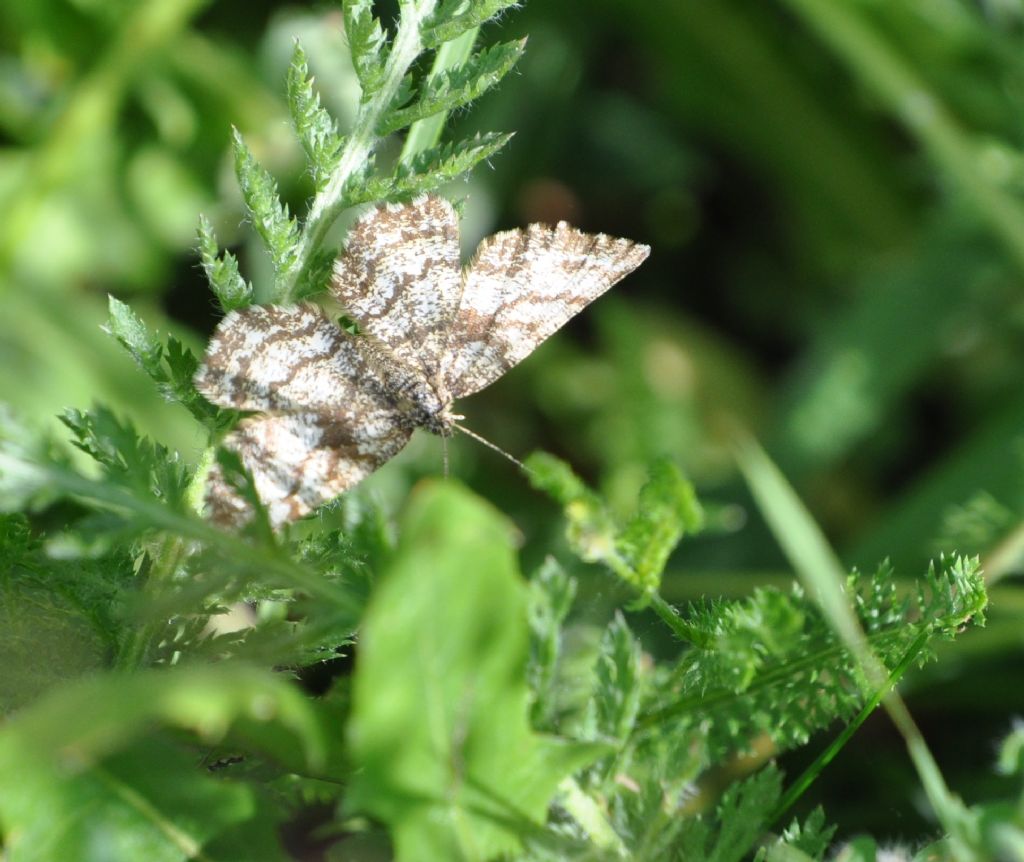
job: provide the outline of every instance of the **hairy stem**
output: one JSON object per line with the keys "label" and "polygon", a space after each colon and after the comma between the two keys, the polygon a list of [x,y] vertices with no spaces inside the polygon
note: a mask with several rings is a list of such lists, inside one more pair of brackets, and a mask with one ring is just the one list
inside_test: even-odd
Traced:
{"label": "hairy stem", "polygon": [[314,197],[303,229],[294,263],[279,276],[276,292],[276,302],[286,304],[293,303],[297,286],[336,218],[346,208],[345,187],[351,177],[364,166],[378,141],[376,130],[385,112],[393,101],[410,66],[422,51],[421,24],[434,10],[437,0],[415,0],[402,4],[399,21],[386,62],[382,87],[361,104],[336,168],[325,187]]}

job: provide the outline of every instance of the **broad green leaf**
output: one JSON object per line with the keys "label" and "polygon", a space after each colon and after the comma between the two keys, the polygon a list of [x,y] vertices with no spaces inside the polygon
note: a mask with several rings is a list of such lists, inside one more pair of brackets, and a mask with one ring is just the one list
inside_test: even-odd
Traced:
{"label": "broad green leaf", "polygon": [[[86,764],[70,763],[55,771],[42,770],[28,760],[22,777],[5,776],[7,794],[0,790],[3,822],[8,834],[8,858],[14,862],[49,862],[54,859],[80,862],[182,862],[193,859],[222,859],[203,852],[210,841],[240,825],[249,824],[257,815],[257,798],[252,787],[240,783],[215,780],[196,765],[196,753],[173,745],[153,734],[108,757]],[[277,842],[260,847],[249,840],[245,860],[285,860]]]}
{"label": "broad green leaf", "polygon": [[497,512],[453,483],[422,486],[405,514],[395,558],[383,573],[366,615],[354,688],[354,706],[348,737],[357,772],[350,799],[351,808],[376,816],[390,825],[399,860],[482,860],[517,851],[522,836],[541,823],[561,779],[607,750],[603,745],[575,745],[531,732],[527,718],[529,708],[526,669],[529,647],[526,588],[517,571],[510,526]]}
{"label": "broad green leaf", "polygon": [[[233,827],[258,816],[258,803],[250,787],[210,779],[198,764],[195,752],[164,743],[151,731],[154,724],[191,732],[202,746],[216,744],[231,734],[232,742],[264,753],[293,770],[321,774],[339,771],[327,715],[282,678],[243,667],[220,667],[97,677],[64,688],[18,714],[0,730],[0,820],[6,835],[10,860],[66,860],[106,862],[224,858],[200,855],[202,848],[216,837],[237,848],[241,835]],[[243,858],[272,860],[283,857],[251,846]]]}

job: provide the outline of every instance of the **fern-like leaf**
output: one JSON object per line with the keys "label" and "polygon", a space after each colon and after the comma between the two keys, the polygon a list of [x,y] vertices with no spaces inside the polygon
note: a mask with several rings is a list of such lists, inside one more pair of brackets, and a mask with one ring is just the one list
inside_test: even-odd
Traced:
{"label": "fern-like leaf", "polygon": [[228,250],[221,254],[212,226],[205,216],[200,215],[198,234],[201,262],[209,283],[223,311],[228,312],[235,309],[246,307],[252,303],[253,291],[251,284],[244,280],[240,273],[237,260]]}
{"label": "fern-like leaf", "polygon": [[[502,79],[512,68],[522,55],[527,40],[523,39],[496,45],[478,52],[457,68],[433,77],[426,83],[413,104],[403,107],[396,107],[383,117],[377,132],[382,136],[392,133],[417,121],[442,112],[448,112],[461,107],[478,98]],[[399,106],[405,104],[404,95],[394,102]]]}
{"label": "fern-like leaf", "polygon": [[369,168],[352,175],[345,191],[346,201],[349,206],[385,199],[406,199],[435,190],[470,170],[478,163],[492,156],[512,138],[511,134],[488,133],[426,150],[416,155],[411,164],[399,164],[393,176],[373,176]]}
{"label": "fern-like leaf", "polygon": [[505,10],[518,5],[518,0],[443,0],[430,18],[421,29],[421,38],[425,47],[429,49],[437,47],[443,43],[455,39],[463,33],[495,17]]}
{"label": "fern-like leaf", "polygon": [[335,121],[321,105],[319,96],[313,88],[313,80],[309,75],[306,57],[301,47],[296,44],[287,77],[287,93],[289,106],[295,128],[306,155],[310,172],[317,192],[323,188],[336,167],[344,142],[337,130]]}
{"label": "fern-like leaf", "polygon": [[567,519],[567,536],[574,551],[585,561],[604,563],[617,575],[646,596],[654,595],[659,585],[661,573],[670,553],[685,533],[699,531],[703,524],[703,515],[691,484],[684,478],[676,466],[666,459],[653,464],[649,480],[641,490],[637,514],[624,526],[620,526],[603,500],[580,480],[565,463],[545,453],[535,453],[526,460],[531,483],[561,503]]}
{"label": "fern-like leaf", "polygon": [[117,340],[129,353],[139,366],[156,384],[158,389],[166,400],[180,404],[205,426],[214,431],[224,430],[237,420],[237,413],[217,409],[198,393],[192,381],[200,363],[195,355],[173,336],[168,337],[166,347],[157,340],[130,307],[111,296],[108,303],[110,316],[104,330]]}
{"label": "fern-like leaf", "polygon": [[576,583],[550,556],[531,579],[528,605],[531,636],[530,660],[528,666],[528,677],[533,698],[531,710],[533,726],[539,729],[553,729],[548,726],[555,711],[556,694],[554,686],[562,644],[561,626],[571,609],[576,593]]}
{"label": "fern-like leaf", "polygon": [[[858,662],[799,585],[788,594],[775,589],[758,589],[746,600],[692,608],[685,614],[689,625],[700,631],[696,640],[708,647],[685,652],[670,677],[660,681],[641,726],[673,715],[677,732],[691,734],[700,722],[708,728],[707,740],[713,757],[749,748],[760,735],[766,735],[780,751],[804,743],[811,734],[838,719],[849,719],[863,707]],[[887,667],[897,667],[907,659],[907,651],[924,636],[927,644],[915,657],[919,663],[933,657],[928,642],[953,636],[968,620],[982,621],[986,598],[977,560],[955,559],[927,572],[918,595],[902,596],[897,592],[891,569],[884,565],[870,578],[853,575],[846,585],[872,650]]]}
{"label": "fern-like leaf", "polygon": [[68,410],[59,418],[72,433],[74,445],[89,455],[104,468],[105,475],[116,484],[162,501],[172,508],[181,510],[190,473],[177,454],[171,452],[165,447],[139,435],[130,422],[120,420],[107,408],[100,406],[90,411]]}
{"label": "fern-like leaf", "polygon": [[366,100],[380,88],[384,76],[386,35],[378,19],[373,16],[373,0],[345,0],[343,6],[345,29],[348,40],[352,61],[363,91],[363,99]]}
{"label": "fern-like leaf", "polygon": [[740,862],[752,849],[759,838],[781,792],[781,774],[772,766],[768,766],[749,778],[731,785],[722,796],[714,812],[696,817],[687,823],[672,859],[681,860],[699,859],[708,862]]}
{"label": "fern-like leaf", "polygon": [[236,129],[233,134],[236,174],[248,212],[254,227],[263,240],[276,272],[281,274],[293,264],[299,239],[299,229],[297,223],[279,197],[276,183],[268,171],[260,165]]}
{"label": "fern-like leaf", "polygon": [[595,692],[596,727],[601,737],[625,741],[632,732],[640,706],[641,690],[641,648],[621,613],[617,613],[602,637],[601,651],[596,668],[597,685]]}

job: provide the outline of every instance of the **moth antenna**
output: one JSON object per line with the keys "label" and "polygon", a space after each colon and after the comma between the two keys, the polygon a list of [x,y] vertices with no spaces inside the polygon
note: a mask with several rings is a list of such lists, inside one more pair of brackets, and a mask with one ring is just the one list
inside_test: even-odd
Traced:
{"label": "moth antenna", "polygon": [[447,437],[442,437],[443,468],[443,476],[446,481],[449,477],[449,454]]}
{"label": "moth antenna", "polygon": [[479,435],[465,427],[454,423],[453,427],[480,443],[500,454],[513,463],[522,470],[526,472],[530,472],[523,463],[501,448]]}

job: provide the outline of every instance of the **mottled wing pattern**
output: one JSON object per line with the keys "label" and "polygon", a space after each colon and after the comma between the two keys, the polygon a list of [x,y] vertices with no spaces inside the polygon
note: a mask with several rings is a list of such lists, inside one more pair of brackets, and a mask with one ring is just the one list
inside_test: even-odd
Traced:
{"label": "mottled wing pattern", "polygon": [[[241,422],[225,441],[225,445],[237,452],[252,475],[257,494],[267,509],[270,521],[275,528],[302,517],[361,481],[402,449],[413,431],[388,418],[371,429],[339,424],[332,417],[318,413],[290,413],[252,417]],[[226,525],[241,526],[252,516],[248,504],[225,480],[216,466],[209,477],[207,499],[211,520]]]}
{"label": "mottled wing pattern", "polygon": [[358,220],[349,231],[345,251],[336,261],[331,292],[366,333],[387,347],[390,353],[412,367],[422,369],[427,379],[435,377],[447,348],[448,329],[455,314],[461,287],[461,270],[458,219],[449,201],[436,196],[422,196],[407,204],[387,204],[372,210]]}
{"label": "mottled wing pattern", "polygon": [[[238,453],[253,476],[257,491],[275,526],[300,517],[353,485],[396,454],[410,438],[412,428],[378,381],[357,340],[329,321],[318,307],[306,304],[293,307],[255,306],[229,314],[219,325],[195,380],[198,390],[216,405],[235,409],[261,411],[264,415],[244,419],[227,437],[224,444]],[[216,467],[208,483],[211,517],[220,523],[240,524],[250,516],[245,503],[226,482]]]}
{"label": "mottled wing pattern", "polygon": [[442,372],[452,397],[462,397],[481,390],[518,363],[582,309],[643,262],[651,251],[648,246],[602,234],[588,235],[562,222],[553,227],[533,223],[525,230],[503,231],[484,240],[465,272],[460,304],[452,327],[446,364]]}

